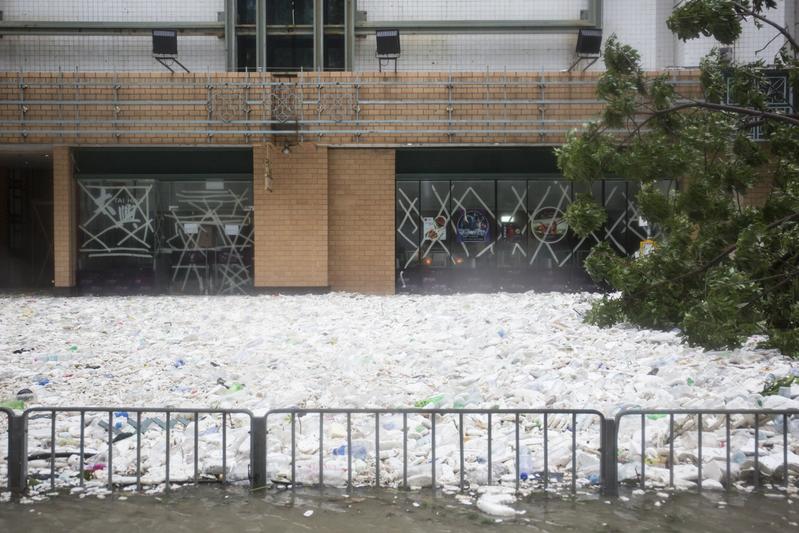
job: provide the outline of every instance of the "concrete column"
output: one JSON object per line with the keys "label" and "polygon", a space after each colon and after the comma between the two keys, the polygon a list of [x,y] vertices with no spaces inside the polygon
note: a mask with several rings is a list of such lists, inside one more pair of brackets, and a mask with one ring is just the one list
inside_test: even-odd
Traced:
{"label": "concrete column", "polygon": [[70,146],[55,146],[53,152],[53,202],[54,278],[54,284],[56,288],[74,287],[76,283],[77,241],[76,187],[73,172],[73,166]]}
{"label": "concrete column", "polygon": [[237,49],[236,26],[237,21],[236,0],[226,0],[224,5],[225,9],[224,13],[225,29],[226,65],[227,72],[236,72],[238,67],[237,62]]}
{"label": "concrete column", "polygon": [[314,0],[313,21],[313,27],[314,35],[313,40],[314,62],[314,71],[324,71],[324,4],[323,0]]}

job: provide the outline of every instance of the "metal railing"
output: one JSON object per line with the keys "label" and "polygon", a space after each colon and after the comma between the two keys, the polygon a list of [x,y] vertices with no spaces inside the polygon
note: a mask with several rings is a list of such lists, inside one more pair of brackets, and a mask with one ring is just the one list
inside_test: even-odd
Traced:
{"label": "metal railing", "polygon": [[[11,418],[25,429],[22,436],[10,432],[10,439],[15,439],[16,445],[10,447],[9,466],[13,474],[10,478],[12,490],[25,486],[27,477],[31,474],[30,461],[45,461],[49,462],[45,479],[49,479],[51,489],[55,489],[57,477],[56,458],[78,457],[77,477],[79,486],[83,486],[87,475],[94,470],[86,470],[86,459],[103,455],[99,450],[87,453],[86,442],[87,415],[91,416],[96,425],[105,429],[105,463],[100,465],[106,473],[107,487],[112,490],[114,486],[135,484],[139,491],[144,484],[153,485],[163,482],[168,490],[172,480],[170,476],[172,441],[179,424],[183,426],[184,432],[189,425],[193,425],[192,447],[193,473],[190,481],[198,485],[201,481],[199,463],[200,423],[202,414],[207,419],[221,416],[221,425],[216,426],[216,419],[209,420],[216,433],[221,435],[221,467],[218,478],[211,481],[227,483],[228,427],[236,416],[247,417],[247,426],[251,426],[252,413],[246,410],[226,409],[143,408],[131,407],[37,407],[28,409],[19,417]],[[164,478],[142,483],[142,437],[152,425],[161,427],[164,433],[165,461]],[[56,428],[58,414],[80,414],[80,424],[77,450],[58,452]],[[114,444],[135,436],[135,481],[128,475],[114,482]],[[28,431],[40,420],[49,420],[49,448],[34,454],[28,452]],[[134,433],[118,431],[114,420],[121,417],[126,418]],[[146,415],[163,415],[165,419],[142,418]],[[107,416],[106,420],[98,419],[95,415]],[[135,423],[131,417],[135,415]],[[68,472],[68,467],[62,469]]]}
{"label": "metal railing", "polygon": [[6,428],[8,438],[0,439],[0,488],[6,485],[10,485],[10,481],[9,477],[11,468],[8,455],[13,445],[12,438],[16,431],[12,431],[11,425],[13,420],[15,419],[13,410],[6,408],[0,408],[0,435],[2,435],[2,428]]}
{"label": "metal railing", "polygon": [[[570,479],[572,492],[576,491],[578,475],[577,464],[577,416],[589,416],[597,419],[599,428],[596,432],[600,442],[604,443],[602,432],[606,421],[601,412],[592,410],[528,409],[418,409],[287,409],[270,411],[265,417],[267,439],[269,434],[269,419],[278,416],[289,418],[290,436],[290,474],[287,481],[293,486],[297,484],[296,438],[298,418],[310,415],[318,417],[318,462],[317,485],[324,486],[325,446],[325,417],[337,415],[346,419],[346,445],[347,471],[346,488],[353,489],[353,470],[352,417],[359,414],[374,418],[374,485],[379,487],[381,483],[381,416],[402,416],[402,488],[410,488],[408,477],[408,416],[414,416],[428,422],[430,427],[430,486],[434,493],[438,487],[437,466],[437,445],[436,434],[437,426],[451,418],[458,430],[458,456],[459,488],[463,491],[467,486],[465,455],[465,432],[467,417],[485,418],[486,454],[486,480],[488,485],[493,484],[493,426],[498,417],[501,426],[507,423],[513,424],[514,446],[515,453],[514,460],[515,488],[519,491],[522,472],[520,468],[520,441],[522,437],[522,418],[538,417],[542,421],[538,426],[542,432],[543,471],[542,476],[543,487],[547,488],[550,482],[550,470],[548,429],[550,417],[562,415],[570,419],[571,442]],[[604,480],[603,467],[600,472],[600,486]]]}
{"label": "metal railing", "polygon": [[[74,485],[73,478],[83,487],[88,472],[87,459],[102,459],[106,488],[134,485],[140,491],[143,486],[229,482],[229,458],[249,439],[249,451],[239,463],[246,463],[246,473],[236,480],[249,480],[251,488],[341,485],[354,489],[354,458],[367,463],[365,484],[377,487],[392,485],[407,489],[427,485],[434,492],[446,484],[440,468],[456,453],[451,473],[457,472],[457,488],[464,490],[473,484],[511,483],[517,490],[555,487],[573,492],[586,483],[599,486],[603,495],[619,494],[619,457],[632,455],[627,450],[640,443],[640,468],[631,479],[643,489],[647,489],[647,477],[650,437],[668,469],[668,486],[675,486],[675,468],[681,465],[675,455],[675,439],[696,433],[696,455],[688,454],[688,464],[696,468],[696,487],[703,490],[703,467],[720,458],[718,454],[706,464],[704,460],[703,432],[724,428],[723,456],[726,467],[723,478],[727,491],[733,487],[733,452],[734,437],[748,440],[754,428],[754,444],[752,471],[754,487],[761,487],[762,446],[782,446],[782,482],[787,485],[790,479],[789,434],[791,418],[799,416],[799,410],[713,409],[627,410],[611,418],[594,409],[275,409],[258,418],[245,409],[148,408],[130,407],[35,407],[15,416],[14,411],[0,407],[0,422],[7,421],[7,456],[0,456],[0,468],[5,463],[10,491],[25,492],[30,477],[48,481],[51,490]],[[147,480],[143,478],[143,436],[164,444],[164,477],[155,476],[150,467]],[[171,476],[170,467],[173,446],[190,443],[190,474]],[[578,465],[579,442],[590,442],[588,450],[599,454],[598,477]],[[538,446],[534,451],[543,456],[539,472],[522,472],[522,449],[534,441]],[[208,466],[207,454],[200,460],[200,439],[211,435],[221,450],[217,465]],[[326,478],[326,449],[335,439],[336,470],[347,475],[337,483]],[[135,471],[114,473],[115,456],[135,453]],[[552,432],[568,450],[569,456],[552,466]],[[59,432],[58,416],[79,414],[79,427]],[[32,433],[47,445],[29,453],[28,442]],[[412,436],[424,442],[414,447],[415,462],[411,465],[408,439]],[[134,432],[122,432],[114,420],[125,419]],[[238,441],[231,453],[229,431],[238,431]],[[425,480],[417,484],[409,471],[410,465],[419,473],[414,476]],[[505,464],[496,477],[494,466],[497,460]],[[298,458],[298,436],[306,447]],[[505,447],[497,453],[494,443],[499,438]],[[161,428],[163,435],[148,433],[155,425]],[[636,424],[630,441],[627,422]],[[279,445],[270,447],[270,438],[279,438]],[[78,432],[77,447],[69,438]],[[780,472],[772,463],[771,477]],[[439,455],[440,447],[447,447],[448,454]],[[532,474],[523,484],[522,473]],[[625,443],[620,441],[624,424]],[[768,439],[760,434],[767,428]],[[164,415],[154,419],[145,415]],[[95,449],[89,444],[101,442]]]}
{"label": "metal railing", "polygon": [[[689,409],[677,410],[631,410],[618,413],[615,418],[618,431],[624,418],[640,417],[640,444],[641,452],[639,482],[641,489],[646,489],[647,445],[647,420],[664,420],[668,416],[668,434],[664,436],[664,444],[668,443],[668,454],[669,486],[674,488],[674,469],[676,464],[674,452],[675,432],[675,420],[684,427],[687,422],[695,424],[697,439],[696,469],[697,488],[701,491],[703,487],[703,434],[706,427],[723,423],[725,428],[724,453],[726,468],[724,472],[724,488],[729,491],[732,486],[731,463],[732,446],[731,431],[731,417],[754,417],[753,483],[755,487],[760,486],[760,442],[761,418],[771,418],[778,417],[782,420],[783,482],[787,487],[789,480],[788,444],[789,424],[789,417],[799,415],[799,411],[793,410],[742,409],[737,410]],[[708,417],[712,418],[712,424],[708,424]]]}

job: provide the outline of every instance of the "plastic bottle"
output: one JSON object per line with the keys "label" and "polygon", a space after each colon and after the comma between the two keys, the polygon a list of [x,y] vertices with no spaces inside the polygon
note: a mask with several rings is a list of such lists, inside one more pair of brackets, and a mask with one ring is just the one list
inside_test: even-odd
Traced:
{"label": "plastic bottle", "polygon": [[25,402],[21,400],[9,400],[0,402],[0,407],[9,409],[24,410],[25,408]]}
{"label": "plastic bottle", "polygon": [[444,402],[445,398],[444,394],[438,394],[431,397],[416,402],[414,405],[417,408],[421,408],[430,407],[437,408],[441,406]]}
{"label": "plastic bottle", "polygon": [[50,362],[54,362],[69,361],[75,359],[76,355],[72,353],[68,353],[66,354],[49,354],[37,355],[34,360],[41,363]]}
{"label": "plastic bottle", "polygon": [[522,481],[526,481],[532,475],[533,471],[532,457],[528,448],[525,446],[520,448],[519,459],[519,477]]}
{"label": "plastic bottle", "polygon": [[[364,460],[366,459],[367,453],[365,447],[358,445],[352,446],[352,457],[357,459]],[[347,456],[347,445],[342,445],[332,450],[332,455],[337,456]]]}

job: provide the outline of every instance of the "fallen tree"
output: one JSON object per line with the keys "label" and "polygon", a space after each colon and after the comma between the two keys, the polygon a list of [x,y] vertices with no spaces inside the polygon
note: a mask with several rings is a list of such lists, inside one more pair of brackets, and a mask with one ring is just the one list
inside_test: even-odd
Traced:
{"label": "fallen tree", "polygon": [[[604,243],[595,247],[584,263],[592,278],[614,292],[595,304],[586,319],[602,327],[623,321],[663,329],[679,328],[688,342],[711,349],[734,348],[753,335],[765,335],[765,344],[799,358],[799,115],[792,105],[775,108],[773,100],[774,84],[782,80],[795,87],[799,81],[799,45],[788,30],[768,18],[768,11],[777,6],[773,0],[693,0],[680,3],[668,21],[669,28],[683,40],[712,35],[722,44],[731,44],[740,36],[744,22],[752,21],[763,31],[775,31],[784,44],[772,63],[737,64],[716,49],[701,61],[701,94],[686,94],[666,75],[648,76],[641,70],[639,53],[611,36],[603,49],[606,69],[598,84],[598,94],[607,104],[601,119],[570,135],[558,154],[559,164],[566,178],[588,186],[595,181],[618,176],[641,183],[636,199],[642,215],[659,234],[653,251],[633,258],[620,256]],[[607,219],[602,206],[589,196],[581,196],[569,208],[565,217],[572,231],[582,238],[600,229]],[[679,183],[677,191],[666,192],[656,185],[666,179]],[[751,192],[756,188],[769,192],[754,202]]]}

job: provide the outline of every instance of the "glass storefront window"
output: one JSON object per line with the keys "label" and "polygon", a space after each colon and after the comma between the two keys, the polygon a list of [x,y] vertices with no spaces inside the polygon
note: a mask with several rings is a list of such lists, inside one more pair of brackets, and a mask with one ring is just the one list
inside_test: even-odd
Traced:
{"label": "glass storefront window", "polygon": [[498,181],[497,186],[498,235],[497,242],[497,268],[523,268],[527,261],[527,240],[529,236],[527,201],[527,181],[516,180],[518,181]]}
{"label": "glass storefront window", "polygon": [[454,235],[453,252],[453,259],[457,267],[475,269],[493,264],[494,260],[497,231],[495,187],[496,182],[471,180],[452,182],[452,197],[451,226]]}
{"label": "glass storefront window", "polygon": [[419,263],[419,248],[423,228],[420,222],[419,187],[419,182],[401,182],[397,185],[396,208],[395,216],[397,228],[396,233],[396,252],[397,270],[402,271]]}
{"label": "glass storefront window", "polygon": [[420,210],[422,231],[419,254],[421,265],[432,268],[447,268],[452,261],[451,252],[454,240],[450,219],[450,181],[425,181],[420,183]]}
{"label": "glass storefront window", "polygon": [[253,231],[251,182],[240,180],[207,179],[201,180],[108,180],[78,180],[79,196],[79,285],[90,292],[139,292],[158,291],[229,294],[246,292],[252,285],[252,263]]}
{"label": "glass storefront window", "polygon": [[[559,178],[509,179],[487,178],[449,180],[443,179],[402,180],[397,181],[396,238],[398,281],[401,288],[423,288],[427,290],[466,290],[493,289],[524,290],[535,286],[548,287],[588,282],[581,265],[594,245],[606,239],[622,253],[634,253],[647,232],[639,226],[634,199],[636,187],[619,179],[596,183],[589,190]],[[608,209],[609,219],[606,227],[583,239],[570,232],[564,216],[575,195],[588,192]]]}

